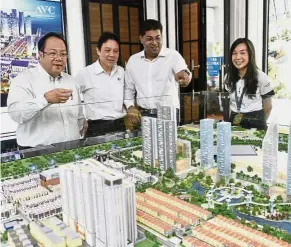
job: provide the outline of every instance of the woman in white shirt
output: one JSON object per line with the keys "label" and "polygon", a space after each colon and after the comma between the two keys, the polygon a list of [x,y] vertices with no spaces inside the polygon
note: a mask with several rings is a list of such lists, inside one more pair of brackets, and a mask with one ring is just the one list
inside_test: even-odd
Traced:
{"label": "woman in white shirt", "polygon": [[83,95],[84,99],[86,114],[86,118],[88,121],[88,127],[86,135],[88,137],[103,135],[107,133],[125,131],[124,116],[127,114],[123,105],[124,79],[124,69],[116,64],[118,63],[120,44],[118,37],[114,33],[108,32],[103,32],[98,41],[96,50],[98,55],[98,60],[80,71],[77,76],[77,82],[80,86],[80,90]]}
{"label": "woman in white shirt", "polygon": [[232,45],[230,51],[230,61],[229,72],[226,76],[225,85],[226,89],[230,94],[230,105],[231,113],[230,120],[233,125],[238,125],[244,128],[250,128],[265,129],[267,128],[266,121],[270,114],[272,106],[271,98],[274,94],[274,91],[272,90],[271,83],[266,74],[257,68],[255,57],[255,50],[251,41],[246,38],[238,38]]}

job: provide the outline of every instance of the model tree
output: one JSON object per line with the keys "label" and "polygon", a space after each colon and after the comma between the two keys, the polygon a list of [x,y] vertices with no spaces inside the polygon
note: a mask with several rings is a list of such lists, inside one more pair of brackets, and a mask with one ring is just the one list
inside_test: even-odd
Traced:
{"label": "model tree", "polygon": [[252,172],[253,170],[254,169],[250,166],[248,166],[247,169],[248,172]]}

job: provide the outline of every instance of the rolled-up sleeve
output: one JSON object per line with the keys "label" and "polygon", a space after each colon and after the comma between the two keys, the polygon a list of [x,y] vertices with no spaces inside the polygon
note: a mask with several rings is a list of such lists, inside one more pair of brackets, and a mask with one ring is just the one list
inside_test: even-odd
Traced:
{"label": "rolled-up sleeve", "polygon": [[125,72],[125,76],[124,93],[124,105],[125,105],[127,109],[131,106],[134,106],[134,102],[135,96],[136,91],[134,83],[130,72],[131,70],[130,62],[128,62]]}
{"label": "rolled-up sleeve", "polygon": [[34,95],[34,94],[29,83],[29,79],[24,75],[19,75],[11,83],[7,101],[8,111],[9,115],[13,120],[19,124],[23,124],[28,121],[35,117],[38,113],[49,105],[43,94],[38,95]]}
{"label": "rolled-up sleeve", "polygon": [[191,80],[192,78],[192,74],[190,70],[189,70],[184,58],[183,58],[179,52],[175,51],[172,56],[171,61],[172,67],[175,74],[183,70],[187,70],[189,72],[189,76]]}

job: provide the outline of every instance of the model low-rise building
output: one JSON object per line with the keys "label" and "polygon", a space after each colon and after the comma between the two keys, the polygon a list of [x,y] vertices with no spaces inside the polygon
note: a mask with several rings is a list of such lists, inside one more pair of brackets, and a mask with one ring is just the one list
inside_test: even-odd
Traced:
{"label": "model low-rise building", "polygon": [[212,217],[212,213],[209,211],[197,206],[184,201],[171,195],[166,194],[157,190],[150,188],[146,190],[146,194],[150,195],[162,201],[168,202],[168,203],[178,207],[179,208],[185,211],[193,214],[205,220],[206,220]]}
{"label": "model low-rise building", "polygon": [[13,230],[8,230],[8,243],[10,247],[34,247],[39,246],[36,241],[32,236],[27,227],[27,226],[17,224],[19,225],[15,225]]}
{"label": "model low-rise building", "polygon": [[139,200],[157,208],[158,208],[169,214],[182,220],[192,225],[196,225],[200,223],[200,218],[195,215],[184,210],[172,204],[155,198],[155,197],[145,194],[137,192],[136,195],[137,200]]}
{"label": "model low-rise building", "polygon": [[289,244],[286,242],[278,239],[274,237],[262,232],[249,227],[241,224],[235,221],[219,215],[209,221],[211,223],[217,226],[218,226],[234,231],[242,236],[247,238],[252,239],[264,246],[289,247]]}
{"label": "model low-rise building", "polygon": [[137,211],[137,221],[150,228],[158,232],[159,233],[164,235],[167,236],[171,235],[173,232],[173,228],[168,224],[154,217],[149,215],[142,211],[138,210]]}
{"label": "model low-rise building", "polygon": [[56,215],[61,214],[62,212],[62,203],[61,199],[60,199],[55,200],[55,201],[47,203],[44,205],[40,205],[34,208],[31,208],[27,210],[27,213],[30,219],[33,220],[39,220],[50,217]]}
{"label": "model low-rise building", "polygon": [[185,247],[197,247],[195,246],[202,247],[210,247],[212,246],[198,239],[193,237],[194,236],[187,236],[183,238],[183,242],[182,242]]}
{"label": "model low-rise building", "polygon": [[59,168],[51,168],[53,169],[46,170],[40,173],[40,184],[43,186],[48,188],[49,185],[58,185],[60,183],[59,174]]}

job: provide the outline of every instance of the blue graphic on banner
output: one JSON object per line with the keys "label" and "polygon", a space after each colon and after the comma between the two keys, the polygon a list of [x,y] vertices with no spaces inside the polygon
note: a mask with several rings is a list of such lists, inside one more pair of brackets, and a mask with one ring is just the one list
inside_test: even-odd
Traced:
{"label": "blue graphic on banner", "polygon": [[[38,42],[42,36],[49,32],[63,33],[62,13],[61,4],[61,0],[48,1],[28,0],[9,0],[7,1],[1,1],[1,5],[0,9],[1,13],[1,26],[0,30],[1,40],[1,96],[7,95],[11,81],[15,77],[20,73],[28,68],[35,67],[38,63],[38,50],[37,46]],[[6,106],[6,103],[1,100],[1,106]]]}
{"label": "blue graphic on banner", "polygon": [[224,62],[224,61],[223,57],[207,57],[207,71],[209,76],[218,76],[219,74],[220,64]]}

